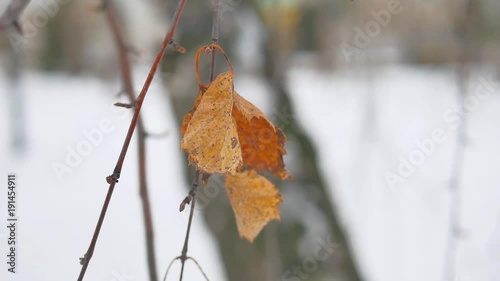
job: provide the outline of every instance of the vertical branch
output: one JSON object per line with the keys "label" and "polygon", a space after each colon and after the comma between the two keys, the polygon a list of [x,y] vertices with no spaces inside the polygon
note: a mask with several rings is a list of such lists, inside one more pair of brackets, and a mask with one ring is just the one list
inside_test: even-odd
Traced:
{"label": "vertical branch", "polygon": [[174,20],[170,30],[166,35],[164,39],[160,50],[155,59],[141,91],[135,102],[135,110],[128,130],[121,151],[112,174],[105,179],[109,184],[108,192],[105,199],[89,248],[83,258],[81,258],[82,269],[77,280],[79,281],[83,280],[91,258],[93,254],[101,228],[116,184],[118,182],[128,148],[132,137],[138,122],[140,112],[143,102],[160,63],[169,45],[179,51],[185,51],[183,48],[176,45],[173,39],[181,15],[186,2],[186,0],[179,0],[179,4],[175,13]]}
{"label": "vertical branch", "polygon": [[[461,218],[460,213],[462,204],[461,191],[461,176],[463,173],[465,150],[467,143],[467,117],[463,117],[457,129],[457,141],[453,155],[450,180],[449,183],[450,199],[449,212],[449,236],[445,251],[444,272],[444,281],[454,281],[456,277],[457,252],[458,240],[461,235]],[[458,24],[456,32],[459,39],[460,54],[456,78],[458,87],[457,98],[459,104],[463,104],[468,95],[468,86],[470,74],[470,69],[469,64],[474,57],[472,44],[469,32],[473,10],[473,1],[469,0],[466,5],[464,18]]]}
{"label": "vertical branch", "polygon": [[[190,212],[186,234],[184,244],[180,258],[181,264],[180,281],[184,280],[183,279],[183,274],[184,270],[185,262],[189,257],[187,255],[189,240],[190,232],[194,213],[195,201],[196,203],[195,197],[199,181],[200,172],[197,169],[195,176],[192,187],[190,191],[188,196],[181,204],[180,210],[182,211],[185,205],[191,201],[191,205]],[[219,16],[220,6],[219,0],[213,0],[213,21],[212,36],[211,36],[213,44],[218,44],[219,34]],[[216,50],[212,49],[210,70],[209,77],[211,83],[214,79],[215,70]]]}
{"label": "vertical branch", "polygon": [[[154,244],[154,234],[151,210],[148,193],[146,162],[146,133],[144,128],[144,124],[140,115],[137,122],[138,158],[139,180],[140,196],[142,203],[146,242],[148,271],[151,281],[157,281],[156,258]],[[124,90],[131,104],[135,103],[135,97],[130,64],[127,47],[123,38],[119,23],[116,17],[111,0],[103,0],[102,6],[111,28],[114,39],[118,49],[121,73]]]}
{"label": "vertical branch", "polygon": [[23,153],[26,147],[26,141],[27,137],[26,128],[26,112],[25,93],[21,84],[22,74],[23,55],[14,49],[9,49],[10,55],[7,56],[8,60],[6,67],[8,78],[8,82],[9,90],[7,91],[7,95],[9,106],[8,105],[9,130],[11,137],[11,144],[12,150],[18,153]]}
{"label": "vertical branch", "polygon": [[[448,229],[449,233],[448,241],[446,246],[445,259],[445,281],[455,281],[455,271],[457,247],[457,240],[460,236],[460,227],[461,193],[460,182],[463,171],[464,156],[466,144],[467,133],[467,120],[462,119],[457,129],[456,144],[453,154],[451,173],[451,177],[449,183],[450,198],[449,211],[449,225]],[[458,88],[457,99],[461,105],[467,97],[467,88],[469,73],[466,66],[461,66],[461,69],[457,69],[457,80]]]}
{"label": "vertical branch", "polygon": [[[184,270],[185,262],[188,258],[187,254],[188,250],[189,239],[192,222],[193,217],[194,213],[196,200],[195,199],[195,193],[196,193],[199,182],[199,177],[200,173],[197,169],[193,182],[192,187],[186,200],[190,200],[191,201],[191,205],[187,228],[183,247],[180,258],[181,262],[181,264],[180,281],[184,280],[183,279],[183,274]],[[186,202],[185,200],[183,203]]]}
{"label": "vertical branch", "polygon": [[[10,124],[10,132],[13,137],[11,141],[11,147],[18,152],[23,152],[26,140],[25,123],[25,115],[24,94],[20,84],[22,57],[19,53],[20,50],[15,48],[8,50],[13,54],[7,58],[10,58],[8,70],[9,79],[9,85],[11,88],[8,92],[9,112]],[[30,2],[30,0],[11,0],[5,10],[0,16],[0,33],[8,31],[12,28],[21,34],[22,30],[19,20],[20,16]]]}
{"label": "vertical branch", "polygon": [[[218,44],[219,36],[219,20],[220,4],[219,0],[213,0],[213,23],[211,39],[212,37],[212,43],[217,44]],[[210,82],[214,80],[215,67],[216,59],[216,53],[214,49],[212,52],[210,71],[209,76]]]}
{"label": "vertical branch", "polygon": [[213,43],[218,44],[219,36],[219,24],[220,16],[219,18],[220,8],[220,0],[213,0],[213,18],[212,37],[212,41]]}

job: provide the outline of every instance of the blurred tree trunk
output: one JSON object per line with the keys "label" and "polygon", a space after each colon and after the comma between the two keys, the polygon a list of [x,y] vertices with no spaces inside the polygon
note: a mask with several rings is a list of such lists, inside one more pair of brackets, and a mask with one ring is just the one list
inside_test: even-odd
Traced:
{"label": "blurred tree trunk", "polygon": [[[325,271],[316,275],[321,275],[330,276],[330,280],[361,280],[360,274],[357,270],[351,252],[350,247],[339,221],[338,214],[333,202],[330,202],[326,186],[320,174],[320,170],[317,158],[317,153],[316,149],[307,135],[297,123],[294,117],[289,124],[284,128],[285,133],[290,140],[298,144],[297,149],[298,158],[302,161],[293,165],[300,165],[301,174],[296,179],[297,182],[312,193],[320,194],[316,203],[326,217],[329,223],[328,227],[332,236],[332,240],[339,244],[342,247],[337,248],[332,257],[325,261],[325,266],[320,269]],[[269,34],[265,47],[266,58],[265,61],[265,75],[274,92],[277,96],[277,103],[281,107],[288,108],[290,116],[295,116],[295,112],[291,103],[289,94],[285,82],[286,70],[288,70],[289,63],[292,52],[291,43],[296,41],[296,38],[289,38],[297,33],[290,30],[286,32],[271,27],[271,34]],[[281,248],[288,247],[291,245],[281,245]],[[276,20],[280,19],[279,15],[275,15]],[[298,245],[298,242],[292,245]]]}
{"label": "blurred tree trunk", "polygon": [[[468,122],[467,118],[463,118],[459,124],[456,134],[456,142],[454,150],[450,177],[448,189],[450,193],[448,239],[446,246],[444,259],[444,274],[445,280],[455,280],[457,275],[457,269],[459,262],[459,255],[458,249],[463,235],[462,224],[463,194],[464,162],[467,143]],[[457,89],[456,96],[457,104],[465,104],[470,94],[470,79],[472,71],[472,67],[479,62],[480,46],[480,41],[474,33],[480,27],[480,9],[479,4],[475,1],[469,0],[464,3],[464,8],[463,15],[457,18],[454,31],[457,38],[457,47],[460,51],[456,60],[458,67],[456,71],[456,77]]]}
{"label": "blurred tree trunk", "polygon": [[23,50],[14,51],[13,48],[8,48],[8,52],[10,52],[10,56],[7,56],[8,63],[5,67],[7,71],[8,83],[8,98],[9,122],[11,139],[9,139],[12,150],[18,153],[24,153],[26,148],[27,136],[26,127],[25,98],[25,94],[21,83],[22,77]]}
{"label": "blurred tree trunk", "polygon": [[[317,274],[335,277],[329,280],[341,280],[350,281],[361,280],[360,275],[357,270],[350,247],[339,221],[338,212],[329,198],[326,185],[320,174],[316,148],[312,143],[310,139],[294,119],[285,129],[285,133],[289,139],[298,144],[298,149],[297,153],[301,162],[293,164],[300,166],[301,174],[295,179],[303,188],[307,188],[309,193],[320,194],[319,199],[316,203],[320,209],[327,218],[332,239],[341,246],[335,250],[332,257],[325,261],[325,266],[321,268],[326,272]],[[289,95],[284,84],[283,78],[274,76],[267,76],[273,88],[274,92],[277,96],[279,105],[290,109],[288,114],[295,115],[295,112],[291,104]],[[298,240],[291,245],[280,245],[280,248],[293,246],[298,247]],[[269,57],[276,57],[274,50],[268,50]],[[265,60],[272,69],[276,66],[269,62],[273,60]],[[305,201],[310,198],[304,198]]]}

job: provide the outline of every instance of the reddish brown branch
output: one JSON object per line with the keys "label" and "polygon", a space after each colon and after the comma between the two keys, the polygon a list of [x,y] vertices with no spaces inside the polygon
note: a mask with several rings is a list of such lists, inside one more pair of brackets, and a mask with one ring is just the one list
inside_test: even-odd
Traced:
{"label": "reddish brown branch", "polygon": [[127,151],[133,134],[138,123],[140,111],[147,92],[155,75],[159,65],[169,45],[173,46],[178,50],[183,50],[174,43],[173,38],[181,15],[186,2],[186,0],[179,0],[179,2],[170,31],[166,35],[164,39],[160,50],[156,57],[144,84],[144,85],[135,103],[135,110],[121,151],[112,175],[108,176],[106,179],[109,184],[109,189],[100,214],[91,242],[87,251],[83,258],[81,259],[82,267],[77,281],[83,280],[87,268],[94,251],[97,241],[104,219],[108,207],[110,202],[115,185],[118,182]]}
{"label": "reddish brown branch", "polygon": [[[137,136],[138,144],[138,157],[139,179],[140,197],[142,202],[145,231],[148,270],[151,281],[157,281],[156,268],[156,257],[154,245],[154,231],[148,192],[146,162],[146,135],[143,121],[139,114],[137,125],[138,132]],[[121,32],[120,25],[114,11],[113,3],[109,0],[103,0],[103,9],[111,28],[114,39],[118,49],[121,73],[123,83],[124,91],[127,95],[131,104],[135,104],[135,97],[132,79],[131,68],[126,45]]]}

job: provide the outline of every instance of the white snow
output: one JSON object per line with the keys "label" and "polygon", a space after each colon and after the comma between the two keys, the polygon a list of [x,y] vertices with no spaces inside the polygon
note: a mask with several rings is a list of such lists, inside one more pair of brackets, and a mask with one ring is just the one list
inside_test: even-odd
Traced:
{"label": "white snow", "polygon": [[[15,154],[9,146],[7,103],[8,84],[5,75],[0,75],[0,110],[2,130],[0,134],[0,171],[4,178],[9,171],[17,172],[19,194],[17,198],[19,222],[18,235],[18,274],[8,274],[4,261],[0,272],[0,280],[35,280],[39,281],[76,280],[80,270],[79,258],[87,251],[108,187],[104,177],[112,173],[131,119],[131,112],[111,106],[115,101],[124,99],[115,97],[119,87],[118,82],[110,84],[91,77],[75,77],[64,74],[46,74],[26,72],[21,85],[26,95],[27,149],[24,155]],[[178,205],[187,194],[189,184],[185,179],[185,165],[179,152],[179,136],[169,100],[164,97],[166,90],[161,87],[161,83],[153,83],[142,110],[149,133],[169,133],[166,137],[148,139],[147,148],[150,197],[155,229],[155,242],[158,265],[158,276],[162,278],[168,263],[181,252],[187,223],[187,212],[179,214]],[[138,188],[136,142],[132,141],[127,155],[120,180],[115,189],[94,254],[87,271],[86,280],[147,280],[147,273],[142,212]],[[197,212],[194,220],[188,255],[195,257],[213,280],[226,280],[215,242],[204,225],[201,212]],[[92,146],[92,151],[70,172],[63,174],[61,182],[52,168],[54,161],[66,165],[67,146],[75,150],[88,139],[83,132],[99,129],[99,123],[107,119],[113,129],[110,133],[103,133],[102,142]],[[203,277],[192,262],[188,261],[186,267],[185,280],[199,280]],[[0,195],[1,221],[6,222],[6,189]],[[180,266],[176,264],[172,269],[167,280],[178,280]],[[135,86],[141,87],[147,73],[136,73]],[[0,254],[5,260],[6,250],[5,241],[1,235]],[[1,227],[0,234],[5,234],[5,226]]]}
{"label": "white snow", "polygon": [[[329,196],[340,210],[342,220],[366,281],[443,281],[445,247],[449,234],[449,184],[457,131],[454,126],[458,122],[448,119],[458,105],[456,81],[453,70],[409,67],[400,65],[374,69],[373,73],[342,70],[328,74],[305,68],[290,70],[288,83],[297,118],[317,146],[323,174],[331,188]],[[25,72],[21,89],[26,95],[27,149],[25,155],[15,154],[9,147],[7,98],[8,84],[5,74],[0,75],[0,113],[2,130],[0,134],[0,171],[4,177],[9,170],[17,173],[19,185],[19,274],[9,276],[2,265],[0,280],[74,280],[80,269],[78,258],[85,254],[108,188],[104,178],[111,173],[120,150],[131,116],[131,112],[111,106],[117,99],[118,82],[110,84],[91,77]],[[494,91],[470,110],[467,120],[468,138],[460,181],[462,238],[458,242],[457,281],[495,281],[500,279],[500,175],[497,171],[500,164],[500,109],[499,83],[491,82]],[[154,83],[142,108],[148,132],[167,133],[167,137],[148,139],[148,164],[151,205],[153,209],[158,267],[160,278],[171,259],[180,253],[187,223],[187,213],[179,213],[177,209],[187,190],[183,157],[179,152],[179,135],[170,104],[160,83]],[[91,280],[147,280],[141,205],[137,188],[136,145],[134,141],[130,147],[120,181],[116,188],[86,279]],[[223,268],[215,243],[197,211],[189,251],[201,264],[212,280],[225,280]],[[71,172],[64,174],[61,183],[52,168],[53,162],[66,163],[67,147],[76,149],[86,138],[83,132],[98,129],[102,120],[109,120],[113,128]],[[389,171],[397,175],[401,161],[422,150],[416,144],[432,137],[434,131],[440,128],[446,141],[435,144],[433,151],[400,183],[391,188],[385,177]],[[300,195],[282,190],[287,216],[297,214],[297,220],[309,222],[308,236],[312,242],[323,236],[325,231],[313,205],[299,207],[295,212],[289,208],[302,205]],[[238,92],[273,114],[266,87],[254,78],[241,76],[236,81]],[[471,94],[482,83],[479,78],[488,79],[488,73],[476,71],[470,81]],[[193,264],[188,262],[185,280],[201,280],[201,276]],[[0,256],[6,256],[5,230],[3,226],[0,230]],[[300,252],[307,255],[315,244],[302,241]],[[135,73],[137,89],[141,86],[146,72]],[[178,279],[179,263],[172,268],[169,280]],[[5,210],[5,192],[1,191],[0,209]],[[291,150],[288,161],[300,161]],[[3,210],[0,218],[4,222],[5,214]]]}
{"label": "white snow", "polygon": [[[298,119],[317,147],[323,174],[331,188],[330,197],[341,211],[341,217],[366,280],[381,281],[439,281],[443,281],[445,248],[448,237],[450,196],[449,183],[457,130],[453,128],[456,123],[443,118],[443,114],[458,105],[455,73],[449,69],[433,69],[399,66],[391,66],[373,70],[371,79],[359,71],[339,71],[333,74],[325,74],[314,70],[294,69],[289,74],[289,85]],[[500,133],[498,129],[500,117],[500,84],[491,82],[494,91],[488,92],[483,87],[480,93],[488,97],[475,104],[467,102],[468,142],[465,152],[463,171],[460,175],[460,194],[462,201],[460,212],[463,237],[458,241],[457,278],[452,281],[499,280],[500,259],[498,253],[500,237],[498,233],[500,208],[500,175],[497,171],[500,164]],[[407,158],[419,148],[415,143],[431,137],[435,129],[442,129],[447,139],[441,143],[435,143],[435,147],[405,180],[391,189],[385,178],[387,172],[397,173],[400,157]],[[475,95],[478,85],[483,84],[479,78],[490,79],[487,73],[475,73],[470,81],[471,95]]]}

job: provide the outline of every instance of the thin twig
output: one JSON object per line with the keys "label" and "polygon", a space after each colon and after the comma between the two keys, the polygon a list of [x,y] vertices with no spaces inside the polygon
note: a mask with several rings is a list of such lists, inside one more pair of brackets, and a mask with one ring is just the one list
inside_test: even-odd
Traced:
{"label": "thin twig", "polygon": [[176,260],[180,259],[180,256],[177,257],[173,259],[172,260],[169,264],[166,271],[164,276],[163,281],[166,281],[166,279],[168,275],[170,269],[173,264]]}
{"label": "thin twig", "polygon": [[[460,211],[462,207],[461,188],[461,177],[463,173],[463,168],[467,134],[467,122],[464,118],[460,123],[457,129],[457,142],[454,150],[451,171],[451,177],[449,181],[450,202],[449,207],[449,228],[448,226],[449,235],[445,252],[445,281],[455,281],[455,273],[457,246],[457,242],[461,235],[461,220]],[[459,85],[458,99],[461,105],[467,97],[467,86],[469,74],[466,66],[460,66],[464,69],[458,69],[457,78],[457,82]]]}
{"label": "thin twig", "polygon": [[219,27],[220,15],[219,17],[220,11],[220,0],[213,0],[213,20],[212,37],[212,42],[216,44],[218,44],[219,34]]}
{"label": "thin twig", "polygon": [[[117,102],[113,104],[115,105],[114,106],[127,108],[128,109],[133,108],[135,105],[132,103],[127,103]],[[140,117],[139,122],[141,119]]]}
{"label": "thin twig", "polygon": [[[140,195],[142,203],[145,232],[147,255],[147,259],[150,281],[157,281],[156,257],[154,245],[154,231],[152,219],[151,210],[148,193],[146,162],[146,134],[141,116],[139,116],[137,124],[138,156],[139,181]],[[111,0],[103,0],[102,6],[109,23],[118,49],[121,68],[121,73],[124,86],[124,91],[127,95],[130,102],[129,108],[135,106],[135,94],[132,79],[131,68],[128,51],[125,44],[117,17],[115,15],[114,8]]]}
{"label": "thin twig", "polygon": [[[219,36],[219,18],[220,4],[219,0],[213,0],[213,24],[212,33],[211,40],[212,38],[212,43],[217,44],[218,44]],[[210,74],[209,76],[210,82],[214,80],[215,67],[216,63],[216,54],[215,50],[212,50],[211,64],[210,69]]]}
{"label": "thin twig", "polygon": [[[182,265],[181,264],[180,281],[184,280],[183,279],[183,274],[184,270],[185,262],[189,258],[187,255],[189,241],[189,237],[191,228],[192,220],[194,213],[195,201],[196,203],[195,197],[199,181],[200,172],[197,170],[195,174],[195,178],[191,189],[188,196],[184,199],[180,206],[180,212],[184,209],[185,204],[189,204],[191,201],[191,206],[188,224],[183,248],[182,253],[180,257]],[[219,35],[219,17],[220,5],[219,0],[213,0],[213,25],[211,38],[213,43],[216,44],[218,43]],[[211,83],[214,80],[215,68],[216,51],[214,48],[212,51],[210,70],[209,77]],[[197,262],[195,262],[198,266],[207,280],[208,279],[203,271]]]}
{"label": "thin twig", "polygon": [[[458,241],[462,237],[461,221],[462,197],[461,178],[463,174],[464,166],[465,151],[467,143],[467,132],[468,126],[467,117],[461,119],[457,131],[457,142],[453,155],[451,171],[451,177],[449,183],[450,198],[449,211],[449,236],[445,250],[444,275],[444,280],[448,281],[452,281],[456,279],[457,249]],[[470,64],[473,57],[471,39],[468,30],[471,21],[473,1],[469,0],[466,4],[466,9],[464,19],[458,24],[457,33],[460,40],[461,55],[459,59],[459,67],[457,71],[457,84],[458,86],[457,99],[460,104],[464,104],[469,95],[468,85],[470,76]]]}
{"label": "thin twig", "polygon": [[209,278],[208,277],[200,265],[197,260],[191,257],[187,257],[188,260],[191,260],[196,264],[200,271],[203,275],[207,281],[209,281]]}
{"label": "thin twig", "polygon": [[186,234],[183,247],[180,258],[181,262],[181,264],[180,281],[182,281],[183,277],[184,268],[186,259],[188,258],[187,255],[189,240],[190,233],[195,206],[196,200],[195,201],[195,196],[199,182],[200,171],[199,173],[198,169],[195,174],[195,177],[190,191],[188,196],[183,201],[180,205],[187,204],[184,202],[191,202],[191,206]]}
{"label": "thin twig", "polygon": [[91,242],[87,251],[83,258],[81,259],[82,267],[77,281],[83,280],[85,273],[93,254],[96,244],[104,219],[116,183],[118,182],[124,161],[129,145],[137,124],[142,104],[160,63],[165,53],[168,46],[177,46],[176,50],[182,50],[174,43],[173,38],[181,15],[186,2],[186,0],[179,0],[178,6],[174,16],[174,20],[170,30],[166,35],[164,39],[160,50],[156,57],[140,93],[136,100],[135,109],[127,134],[118,159],[112,175],[108,176],[106,179],[109,184],[109,189],[100,214]]}
{"label": "thin twig", "polygon": [[[210,281],[207,275],[196,259],[193,258],[188,256],[186,259],[188,260],[192,260],[197,266],[200,271],[207,281]],[[170,270],[171,267],[176,260],[181,259],[181,256],[179,256],[172,259],[172,260],[169,264],[166,271],[164,276],[163,281],[166,281],[166,279]]]}

